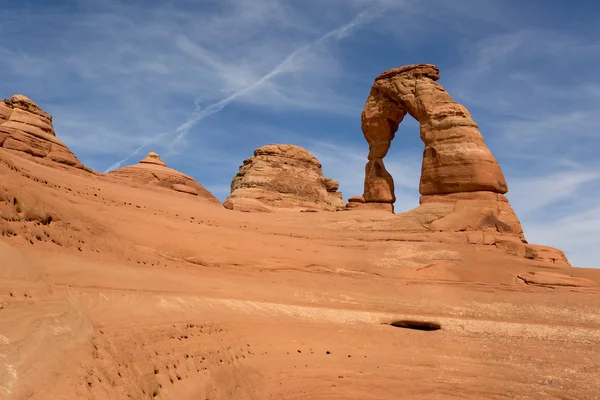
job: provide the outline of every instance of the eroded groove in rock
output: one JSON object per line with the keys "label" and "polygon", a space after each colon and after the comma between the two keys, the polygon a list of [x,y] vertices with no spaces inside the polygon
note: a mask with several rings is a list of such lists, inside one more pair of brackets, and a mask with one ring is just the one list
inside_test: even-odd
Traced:
{"label": "eroded groove in rock", "polygon": [[408,320],[401,320],[395,321],[390,323],[391,326],[401,328],[425,331],[431,331],[440,330],[441,326],[439,323],[426,321]]}
{"label": "eroded groove in rock", "polygon": [[558,273],[548,272],[541,272],[529,272],[518,274],[517,278],[521,280],[524,284],[545,287],[593,287],[597,286],[596,282],[591,280]]}

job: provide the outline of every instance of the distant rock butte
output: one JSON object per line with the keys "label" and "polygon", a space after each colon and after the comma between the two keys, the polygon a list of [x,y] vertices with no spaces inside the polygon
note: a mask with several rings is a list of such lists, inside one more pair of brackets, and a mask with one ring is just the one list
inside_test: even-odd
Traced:
{"label": "distant rock butte", "polygon": [[320,163],[313,154],[298,146],[286,144],[271,144],[259,148],[254,151],[254,156],[246,159],[231,183],[231,193],[225,201],[224,206],[229,209],[251,212],[257,211],[268,212],[278,210],[289,210],[302,211],[311,210],[332,211],[343,210],[345,206],[341,192],[337,192],[340,183],[330,178],[324,178]]}
{"label": "distant rock butte", "polygon": [[167,166],[157,153],[151,152],[136,165],[128,166],[109,172],[108,175],[128,180],[138,184],[145,185],[168,188],[180,192],[185,193],[203,198],[215,203],[221,202],[211,193],[191,177]]}
{"label": "distant rock butte", "polygon": [[42,158],[81,169],[87,169],[65,145],[56,136],[52,122],[52,117],[31,100],[25,96],[17,94],[10,99],[0,100],[0,147],[29,154],[35,157]]}
{"label": "distant rock butte", "polygon": [[542,246],[527,246],[520,222],[505,196],[508,189],[503,173],[496,159],[486,145],[477,125],[466,108],[453,100],[443,86],[436,82],[439,78],[439,68],[430,64],[415,64],[389,70],[376,77],[361,116],[362,130],[369,147],[368,161],[365,168],[364,193],[362,197],[354,197],[346,204],[347,209],[376,209],[394,212],[393,204],[396,200],[393,179],[386,169],[383,161],[401,122],[408,113],[420,123],[420,136],[425,145],[419,190],[421,195],[420,207],[398,215],[400,231],[465,232],[468,243],[494,245],[509,253],[558,265],[569,266],[568,260],[560,250]]}
{"label": "distant rock butte", "polygon": [[152,164],[161,166],[166,167],[166,164],[161,160],[159,155],[157,153],[153,152],[149,152],[146,158],[140,160],[140,164]]}

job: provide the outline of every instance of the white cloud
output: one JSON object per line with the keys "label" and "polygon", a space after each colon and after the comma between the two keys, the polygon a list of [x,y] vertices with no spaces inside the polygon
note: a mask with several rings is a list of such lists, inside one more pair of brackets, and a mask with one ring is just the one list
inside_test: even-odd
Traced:
{"label": "white cloud", "polygon": [[[352,109],[344,97],[328,85],[344,73],[328,45],[342,40],[363,24],[384,11],[386,6],[399,6],[401,1],[363,0],[346,1],[341,11],[339,1],[315,2],[324,12],[316,18],[290,2],[275,0],[229,0],[200,7],[192,2],[183,1],[178,8],[165,4],[152,4],[143,8],[111,0],[93,4],[81,1],[77,18],[44,9],[33,10],[25,17],[41,26],[49,26],[45,12],[53,18],[48,46],[53,51],[44,51],[34,43],[22,48],[3,48],[1,61],[16,75],[39,78],[44,83],[43,92],[89,90],[85,97],[103,96],[113,110],[101,129],[91,122],[86,128],[80,120],[75,133],[73,124],[62,124],[63,133],[68,145],[72,137],[73,151],[85,151],[100,141],[112,139],[108,132],[115,132],[137,120],[138,129],[130,129],[125,133],[129,138],[120,141],[120,153],[128,150],[129,154],[114,164],[112,168],[130,160],[133,153],[148,145],[161,145],[172,131],[180,139],[202,119],[219,111],[232,101],[265,109],[283,110],[300,109],[319,113],[330,112],[344,113]],[[12,24],[4,23],[4,30],[14,35],[21,35],[18,14],[12,13]],[[177,122],[176,114],[187,99],[191,113]],[[69,118],[56,113],[62,109],[49,106],[57,119]],[[82,132],[94,132],[95,137],[88,142]],[[332,14],[326,11],[336,9],[341,12]],[[88,107],[86,112],[93,113],[93,107]]]}
{"label": "white cloud", "polygon": [[[586,192],[586,186],[592,182],[600,180],[600,172],[587,170],[583,171],[577,170],[566,170],[566,171],[550,174],[540,177],[526,177],[509,182],[510,187],[509,196],[512,205],[521,217],[525,218],[527,214],[538,211],[544,214],[545,218],[553,218],[543,211],[547,208],[560,201],[572,199],[577,201],[577,198]],[[575,207],[582,204],[580,200],[578,205],[574,203]]]}
{"label": "white cloud", "polygon": [[574,212],[557,220],[552,219],[542,220],[537,223],[527,224],[525,232],[530,241],[559,248],[565,252],[571,263],[575,266],[591,268],[600,268],[600,260],[598,256],[598,247],[600,235],[600,203],[596,202],[595,206]]}

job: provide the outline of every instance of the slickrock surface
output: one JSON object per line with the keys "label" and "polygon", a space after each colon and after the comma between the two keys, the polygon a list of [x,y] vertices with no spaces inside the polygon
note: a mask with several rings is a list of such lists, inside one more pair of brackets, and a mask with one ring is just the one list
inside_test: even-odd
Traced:
{"label": "slickrock surface", "polygon": [[536,285],[550,287],[593,287],[598,285],[597,283],[589,279],[579,278],[564,274],[552,272],[540,271],[542,272],[531,272],[520,274],[517,277],[527,284],[530,285]]}
{"label": "slickrock surface", "polygon": [[[504,194],[508,188],[499,164],[485,144],[482,136],[466,108],[453,100],[446,90],[438,82],[440,69],[430,64],[416,64],[388,70],[376,78],[363,110],[361,118],[363,134],[369,145],[368,161],[366,166],[363,201],[357,201],[356,197],[345,206],[349,210],[381,210],[393,212],[395,199],[393,178],[385,168],[383,160],[387,153],[400,124],[408,113],[420,123],[420,136],[425,145],[420,182],[421,204],[416,209],[397,215],[399,228],[408,232],[459,233],[467,242],[497,247],[508,253],[563,266],[569,266],[567,259],[560,250],[542,246],[528,246],[520,222]],[[456,240],[457,235],[437,235],[442,240]]]}
{"label": "slickrock surface", "polygon": [[[596,399],[600,390],[600,269],[560,268],[550,260],[556,254],[532,248],[549,260],[525,258],[489,244],[489,232],[453,232],[425,230],[416,220],[414,231],[406,231],[407,220],[382,211],[239,213],[189,195],[174,195],[168,190],[155,190],[109,175],[93,175],[51,163],[39,164],[0,147],[0,398],[4,400],[97,399],[225,400],[240,399],[452,399],[457,398]],[[439,331],[423,331],[392,327],[391,322],[408,320],[442,325]],[[502,224],[488,217],[485,229]],[[152,168],[165,168],[152,156]]]}
{"label": "slickrock surface", "polygon": [[130,181],[139,185],[162,187],[180,192],[197,196],[215,203],[221,203],[216,197],[191,177],[171,168],[167,167],[158,154],[151,152],[136,165],[128,166],[109,172],[107,175]]}
{"label": "slickrock surface", "polygon": [[75,156],[56,136],[52,123],[52,117],[26,96],[16,94],[10,99],[0,100],[0,147],[25,153],[35,157],[42,158],[81,169],[85,169],[83,165]]}
{"label": "slickrock surface", "polygon": [[342,193],[337,191],[340,183],[330,178],[324,178],[320,163],[313,154],[298,146],[286,144],[271,144],[259,148],[254,151],[254,156],[245,160],[231,183],[231,193],[225,201],[224,206],[229,209],[244,211],[258,211],[269,212],[277,210],[312,210],[335,211],[344,209],[345,203],[342,199]]}

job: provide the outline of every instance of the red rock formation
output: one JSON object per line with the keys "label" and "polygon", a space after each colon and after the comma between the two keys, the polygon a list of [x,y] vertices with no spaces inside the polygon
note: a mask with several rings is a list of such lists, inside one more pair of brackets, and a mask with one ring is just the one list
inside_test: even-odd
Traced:
{"label": "red rock formation", "polygon": [[125,167],[109,172],[108,175],[128,180],[143,185],[158,186],[201,197],[215,203],[221,203],[216,197],[192,178],[172,168],[168,168],[156,153],[150,152],[147,157],[141,160],[139,164]]}
{"label": "red rock formation", "polygon": [[503,194],[508,190],[503,174],[496,160],[485,144],[482,136],[466,108],[453,100],[441,85],[435,82],[439,79],[439,71],[436,66],[428,64],[418,64],[388,70],[376,78],[361,116],[363,133],[369,145],[369,154],[365,172],[364,199],[370,208],[393,210],[391,204],[395,202],[393,179],[384,166],[383,159],[387,153],[400,123],[408,113],[420,123],[420,135],[425,145],[420,183],[421,207],[413,212],[425,212],[428,216],[435,215],[435,219],[426,218],[425,224],[431,224],[430,229],[448,231],[480,228],[480,224],[491,224],[490,219],[501,218],[494,225],[498,230],[522,238],[522,227]]}
{"label": "red rock formation", "polygon": [[505,252],[558,265],[569,265],[567,259],[560,250],[539,246],[527,246],[520,222],[504,195],[509,190],[498,162],[485,144],[477,125],[463,105],[456,103],[441,85],[435,82],[439,79],[439,68],[430,64],[417,64],[388,70],[376,78],[362,113],[362,129],[369,146],[368,162],[365,169],[364,204],[355,200],[347,204],[347,209],[368,208],[392,211],[395,199],[393,178],[386,169],[383,162],[400,123],[408,113],[420,123],[420,136],[426,146],[423,155],[420,184],[421,204],[418,208],[398,215],[401,222],[400,230],[412,231],[453,232],[464,232],[466,241],[473,244],[494,245]]}
{"label": "red rock formation", "polygon": [[365,199],[369,202],[393,203],[395,199],[392,178],[386,170],[382,160],[385,156],[395,135],[399,124],[408,113],[420,123],[420,135],[425,145],[423,157],[420,191],[421,195],[433,195],[465,192],[488,191],[504,194],[508,190],[503,174],[496,160],[485,144],[476,124],[465,107],[455,102],[442,86],[435,81],[439,79],[439,70],[435,65],[419,64],[389,70],[377,77],[362,113],[362,129],[369,146],[369,161],[366,167],[365,190]]}
{"label": "red rock formation", "polygon": [[35,157],[45,158],[59,163],[82,169],[86,169],[70,150],[57,138],[52,123],[52,117],[28,98],[22,95],[15,95],[10,99],[6,99],[0,102],[0,147],[27,153]]}
{"label": "red rock formation", "polygon": [[299,210],[318,210],[333,211],[340,210],[345,207],[345,203],[342,199],[342,193],[337,192],[340,183],[330,178],[324,178],[319,161],[309,152],[298,146],[283,144],[269,144],[254,151],[254,156],[246,159],[231,183],[231,195],[224,201],[224,206],[229,209],[245,211],[273,211],[278,209]]}

